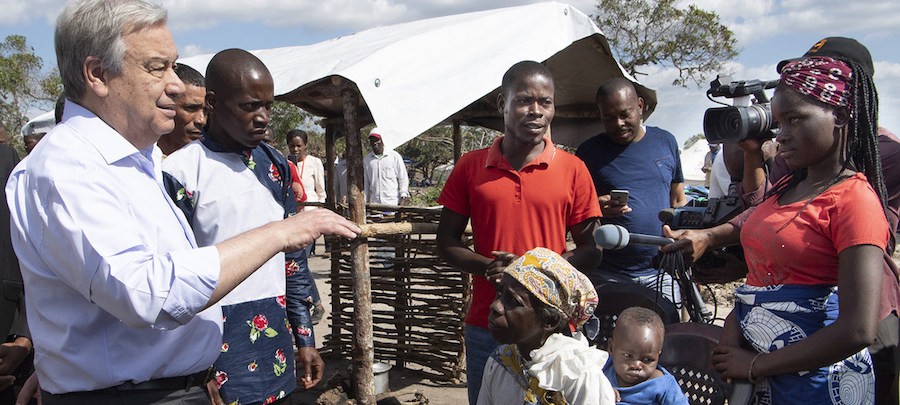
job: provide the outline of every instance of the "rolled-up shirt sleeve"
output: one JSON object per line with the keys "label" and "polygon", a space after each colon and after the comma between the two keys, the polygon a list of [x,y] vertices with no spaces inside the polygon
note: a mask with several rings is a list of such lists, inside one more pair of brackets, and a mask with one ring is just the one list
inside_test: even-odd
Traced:
{"label": "rolled-up shirt sleeve", "polygon": [[[220,266],[218,251],[215,246],[210,246],[192,250],[170,252],[170,259],[174,267],[175,281],[172,285],[172,289],[163,306],[164,313],[169,315],[180,324],[184,324],[191,320],[197,313],[197,308],[202,308],[207,304],[218,279]],[[162,320],[158,320],[156,324],[163,324]]]}

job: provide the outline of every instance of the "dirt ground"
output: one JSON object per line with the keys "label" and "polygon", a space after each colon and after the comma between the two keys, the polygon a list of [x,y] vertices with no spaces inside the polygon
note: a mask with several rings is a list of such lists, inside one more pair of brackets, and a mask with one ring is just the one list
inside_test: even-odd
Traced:
{"label": "dirt ground", "polygon": [[[458,384],[430,381],[414,370],[404,369],[394,366],[389,372],[389,391],[393,392],[398,401],[393,403],[423,405],[462,405],[468,402],[464,375],[462,382]],[[295,392],[291,400],[291,404],[316,404],[317,399],[339,379],[342,374],[346,374],[351,362],[345,360],[325,358],[326,368],[322,382],[310,392]],[[314,275],[327,314],[330,313],[330,285],[325,283],[328,279],[330,270],[330,262],[328,258],[321,255],[324,250],[321,238],[317,246],[317,252],[321,254],[310,258],[310,267]],[[314,329],[317,341],[317,346],[321,349],[325,334],[330,333],[330,317],[326,316]],[[332,391],[326,396],[321,398],[323,405],[337,404],[341,403]],[[329,379],[334,383],[329,386]]]}

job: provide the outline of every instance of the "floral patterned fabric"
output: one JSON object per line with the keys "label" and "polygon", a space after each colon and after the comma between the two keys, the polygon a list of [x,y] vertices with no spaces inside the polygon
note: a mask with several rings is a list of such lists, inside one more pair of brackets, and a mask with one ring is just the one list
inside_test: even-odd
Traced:
{"label": "floral patterned fabric", "polygon": [[512,276],[542,302],[558,310],[568,318],[571,330],[575,331],[591,319],[598,304],[598,296],[595,289],[587,276],[579,271],[560,255],[546,248],[538,247],[525,253],[507,267],[504,272]]}
{"label": "floral patterned fabric", "polygon": [[285,309],[285,298],[280,296],[223,307],[224,324],[221,354],[215,365],[216,369],[215,380],[223,399],[230,404],[270,403],[289,395],[295,388],[295,375],[290,327]]}
{"label": "floral patterned fabric", "polygon": [[[306,250],[284,254],[284,286],[260,285],[258,279],[251,285],[244,283],[235,290],[242,289],[241,300],[229,298],[238,291],[234,291],[221,302],[224,319],[221,353],[215,364],[216,378],[222,398],[229,404],[271,403],[291,393],[296,385],[292,332],[299,347],[315,347],[309,310],[312,306],[309,289],[313,281],[306,263]],[[166,161],[171,160],[172,174],[164,173],[164,183],[171,197],[193,225],[195,233],[205,231],[205,238],[212,244],[278,218],[285,218],[297,212],[287,160],[274,149],[263,143],[255,148],[236,152],[229,151],[204,134],[199,145],[191,144],[169,156]],[[220,207],[229,203],[227,212],[244,213],[229,226],[218,223],[210,208],[216,204]],[[259,185],[252,200],[243,201],[244,193]],[[279,281],[266,272],[264,279],[266,283]],[[259,201],[268,194],[276,203]],[[273,217],[271,207],[280,207]],[[283,274],[279,264],[277,274]],[[222,182],[232,185],[223,188]],[[236,184],[242,185],[234,190]]]}

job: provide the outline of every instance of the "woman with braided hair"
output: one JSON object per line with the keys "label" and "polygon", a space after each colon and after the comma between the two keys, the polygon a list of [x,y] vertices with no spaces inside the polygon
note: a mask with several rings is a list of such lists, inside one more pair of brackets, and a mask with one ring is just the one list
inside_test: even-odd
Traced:
{"label": "woman with braided hair", "polygon": [[867,346],[872,343],[879,317],[883,254],[892,238],[886,219],[886,200],[877,147],[877,95],[870,76],[852,64],[827,57],[811,57],[785,65],[772,104],[772,113],[780,125],[779,154],[794,172],[775,185],[739,230],[749,269],[746,284],[736,291],[735,309],[728,317],[720,346],[714,350],[713,363],[725,377],[755,380],[757,403],[873,403],[874,377]]}

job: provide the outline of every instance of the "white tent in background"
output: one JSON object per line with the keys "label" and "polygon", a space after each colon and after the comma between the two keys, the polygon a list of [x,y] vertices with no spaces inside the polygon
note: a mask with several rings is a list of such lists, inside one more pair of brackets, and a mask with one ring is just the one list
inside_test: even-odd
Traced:
{"label": "white tent in background", "polygon": [[29,135],[49,132],[55,125],[55,112],[51,110],[35,117],[28,121],[21,129],[21,134],[25,136]]}
{"label": "white tent in background", "polygon": [[[435,18],[375,28],[311,45],[251,51],[267,65],[274,78],[276,99],[295,104],[319,116],[339,118],[342,114],[341,96],[335,92],[336,85],[348,80],[359,89],[361,109],[359,117],[362,124],[376,123],[383,132],[386,147],[394,148],[436,125],[454,120],[501,130],[502,118],[494,103],[503,73],[516,62],[527,60],[544,61],[555,77],[557,117],[553,122],[553,142],[575,146],[601,130],[594,99],[596,89],[603,82],[614,77],[625,77],[634,81],[615,60],[605,37],[589,16],[567,4],[549,2],[543,3]],[[646,103],[645,117],[657,106],[655,92],[638,84],[638,89]],[[212,55],[200,55],[180,60],[203,73]]]}
{"label": "white tent in background", "polygon": [[702,170],[705,157],[709,150],[709,144],[704,140],[699,140],[687,148],[681,151],[681,156],[682,169],[685,180],[685,184],[690,185],[703,185],[705,179],[705,175]]}

